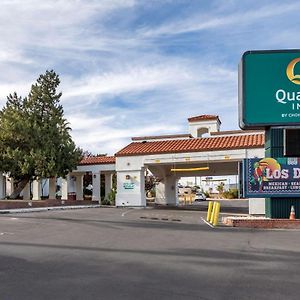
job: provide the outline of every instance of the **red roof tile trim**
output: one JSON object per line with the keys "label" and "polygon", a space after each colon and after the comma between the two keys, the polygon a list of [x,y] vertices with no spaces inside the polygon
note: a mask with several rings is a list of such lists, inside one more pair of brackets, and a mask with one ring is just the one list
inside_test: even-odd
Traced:
{"label": "red roof tile trim", "polygon": [[201,116],[197,116],[188,118],[189,123],[190,122],[194,122],[208,120],[219,120],[220,124],[221,123],[219,117],[216,115],[199,115]]}
{"label": "red roof tile trim", "polygon": [[[238,134],[245,134],[254,133],[258,133],[258,130],[227,130],[229,131],[224,131],[210,132],[211,137],[212,136],[221,135]],[[263,131],[262,129],[261,131]]]}
{"label": "red roof tile trim", "polygon": [[176,134],[172,135],[167,135],[151,136],[135,137],[130,138],[134,141],[142,140],[159,139],[166,139],[188,138],[192,138],[192,135],[190,134]]}
{"label": "red roof tile trim", "polygon": [[252,135],[230,136],[219,137],[199,138],[180,140],[154,141],[155,142],[133,142],[118,152],[117,152],[115,156],[126,156],[147,155],[152,154],[175,153],[195,152],[227,150],[251,148],[260,148],[264,147],[264,134],[254,134]]}
{"label": "red roof tile trim", "polygon": [[82,159],[79,165],[90,165],[107,164],[115,164],[115,157],[113,156],[100,156],[98,157],[87,157]]}

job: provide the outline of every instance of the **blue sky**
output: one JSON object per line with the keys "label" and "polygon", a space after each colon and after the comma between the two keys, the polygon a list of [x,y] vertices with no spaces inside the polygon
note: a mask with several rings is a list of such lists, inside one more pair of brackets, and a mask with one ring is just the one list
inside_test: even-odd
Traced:
{"label": "blue sky", "polygon": [[0,106],[4,105],[7,95],[14,91],[26,97],[31,85],[41,73],[48,69],[53,69],[60,75],[62,96],[61,100],[64,107],[66,117],[71,124],[73,137],[78,146],[96,153],[112,154],[130,142],[132,136],[184,133],[188,130],[187,117],[203,114],[219,114],[223,130],[238,129],[237,100],[238,66],[242,53],[248,50],[299,48],[300,1],[277,1],[225,0],[221,1],[183,0],[107,0],[90,1],[16,0],[0,0]]}

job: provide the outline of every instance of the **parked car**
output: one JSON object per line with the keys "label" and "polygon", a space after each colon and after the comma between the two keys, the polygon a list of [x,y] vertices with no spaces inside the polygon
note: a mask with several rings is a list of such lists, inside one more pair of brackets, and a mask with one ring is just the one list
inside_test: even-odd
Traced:
{"label": "parked car", "polygon": [[206,201],[206,197],[204,193],[202,192],[197,192],[195,196],[195,200],[193,201]]}

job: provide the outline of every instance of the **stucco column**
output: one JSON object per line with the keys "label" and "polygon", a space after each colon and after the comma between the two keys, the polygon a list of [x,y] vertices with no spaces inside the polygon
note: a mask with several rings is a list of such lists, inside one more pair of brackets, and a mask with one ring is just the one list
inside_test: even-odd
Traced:
{"label": "stucco column", "polygon": [[69,174],[66,178],[62,178],[61,185],[61,200],[68,200],[69,184]]}
{"label": "stucco column", "polygon": [[23,200],[29,200],[31,199],[30,190],[30,180],[26,185],[22,192],[23,196]]}
{"label": "stucco column", "polygon": [[174,205],[174,206],[178,205],[178,201],[177,188],[177,178],[172,174],[168,176],[166,176],[165,181],[165,186],[166,204],[169,205]]}
{"label": "stucco column", "polygon": [[112,187],[112,178],[113,174],[112,173],[108,173],[108,175],[106,172],[105,177],[105,197],[106,199],[108,195],[111,191]]}
{"label": "stucco column", "polygon": [[13,193],[14,189],[14,179],[10,177],[7,177],[6,184],[6,195],[9,196]]}
{"label": "stucco column", "polygon": [[174,205],[174,206],[178,205],[177,184],[178,179],[174,176],[172,175],[168,175],[163,178],[163,179],[156,187],[156,197],[155,201],[157,204],[168,205]]}
{"label": "stucco column", "polygon": [[165,198],[165,184],[163,180],[157,184],[155,188],[155,203],[158,204],[164,204],[166,203]]}
{"label": "stucco column", "polygon": [[34,180],[32,186],[32,191],[33,197],[32,195],[32,200],[41,200],[41,184],[40,180]]}
{"label": "stucco column", "polygon": [[92,201],[99,201],[100,204],[101,200],[101,191],[100,184],[101,172],[97,173],[93,173],[92,177],[93,193],[92,197]]}
{"label": "stucco column", "polygon": [[179,190],[178,186],[179,178],[176,178],[175,183],[175,205],[178,206],[179,204]]}
{"label": "stucco column", "polygon": [[56,177],[51,177],[53,178],[49,178],[49,199],[56,199]]}
{"label": "stucco column", "polygon": [[77,175],[76,178],[76,200],[83,200],[83,175]]}
{"label": "stucco column", "polygon": [[6,177],[3,176],[1,172],[0,174],[0,199],[4,199],[5,197],[5,191]]}

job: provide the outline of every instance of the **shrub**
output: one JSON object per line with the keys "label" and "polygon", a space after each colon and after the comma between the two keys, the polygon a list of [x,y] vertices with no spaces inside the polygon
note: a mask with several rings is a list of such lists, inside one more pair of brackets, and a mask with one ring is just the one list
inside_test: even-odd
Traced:
{"label": "shrub", "polygon": [[103,205],[115,205],[115,203],[116,193],[117,193],[115,188],[112,188],[110,192],[108,194],[106,198],[104,198],[104,200],[102,202]]}
{"label": "shrub", "polygon": [[236,189],[230,189],[227,191],[223,192],[223,197],[227,199],[234,199],[238,198],[238,190]]}
{"label": "shrub", "polygon": [[207,198],[210,198],[210,193],[207,191],[204,192],[204,193]]}

